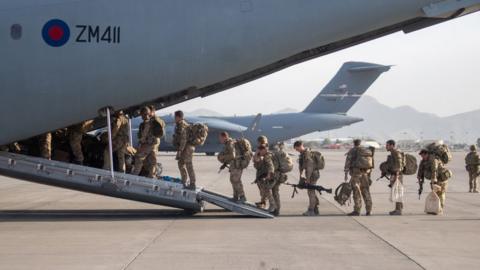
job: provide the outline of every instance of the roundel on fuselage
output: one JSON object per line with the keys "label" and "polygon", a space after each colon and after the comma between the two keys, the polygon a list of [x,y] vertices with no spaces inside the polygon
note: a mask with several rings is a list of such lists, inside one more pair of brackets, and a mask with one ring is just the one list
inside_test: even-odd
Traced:
{"label": "roundel on fuselage", "polygon": [[49,45],[53,47],[60,47],[64,45],[69,41],[70,37],[70,29],[68,25],[63,21],[59,19],[52,19],[45,24],[42,30],[42,36],[45,42]]}

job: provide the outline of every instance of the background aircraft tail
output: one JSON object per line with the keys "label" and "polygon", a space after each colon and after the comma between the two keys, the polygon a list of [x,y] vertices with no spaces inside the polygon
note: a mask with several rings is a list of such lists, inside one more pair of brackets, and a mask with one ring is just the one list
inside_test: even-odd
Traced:
{"label": "background aircraft tail", "polygon": [[382,73],[390,70],[391,66],[385,66],[376,64],[360,62],[348,62],[343,64],[343,65],[332,80],[324,87],[320,93],[310,104],[304,111],[306,113],[328,113],[345,114],[360,98]]}

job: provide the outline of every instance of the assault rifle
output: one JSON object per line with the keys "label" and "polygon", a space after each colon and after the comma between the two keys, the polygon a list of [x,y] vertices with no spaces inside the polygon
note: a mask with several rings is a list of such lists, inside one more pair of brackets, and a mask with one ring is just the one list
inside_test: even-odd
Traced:
{"label": "assault rifle", "polygon": [[316,190],[321,196],[322,194],[322,192],[326,192],[330,194],[332,193],[332,189],[327,189],[322,186],[318,185],[314,185],[303,182],[302,182],[298,184],[291,184],[287,182],[285,185],[292,186],[294,189],[291,198],[294,198],[295,194],[298,194],[298,189]]}
{"label": "assault rifle", "polygon": [[423,192],[424,179],[422,178],[423,179],[419,179],[418,184],[419,182],[418,196],[419,194],[419,200],[421,199],[421,195]]}
{"label": "assault rifle", "polygon": [[218,172],[220,174],[225,168],[229,168],[229,167],[228,163],[223,163],[223,164],[220,168]]}
{"label": "assault rifle", "polygon": [[[375,180],[378,181],[384,178],[390,181],[391,181],[391,178],[387,176],[387,174],[382,173],[382,175],[377,179]],[[387,186],[390,188],[393,186],[390,184]]]}

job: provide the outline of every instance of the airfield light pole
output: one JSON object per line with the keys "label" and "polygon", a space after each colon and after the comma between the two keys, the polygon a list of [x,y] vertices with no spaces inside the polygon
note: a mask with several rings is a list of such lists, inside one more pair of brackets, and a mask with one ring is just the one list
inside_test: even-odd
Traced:
{"label": "airfield light pole", "polygon": [[110,108],[108,107],[106,108],[107,120],[108,137],[109,145],[108,143],[109,149],[110,165],[110,169],[112,181],[113,183],[115,180],[114,176],[113,157],[112,140],[111,121]]}

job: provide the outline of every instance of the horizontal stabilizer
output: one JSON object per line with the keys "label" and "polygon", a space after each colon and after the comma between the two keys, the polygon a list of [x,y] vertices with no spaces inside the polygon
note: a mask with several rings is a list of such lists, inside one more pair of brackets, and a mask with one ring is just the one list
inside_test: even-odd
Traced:
{"label": "horizontal stabilizer", "polygon": [[304,111],[306,113],[328,113],[345,114],[360,98],[377,79],[384,72],[390,70],[391,66],[387,66],[369,63],[359,62],[346,62],[341,68],[332,80],[324,87],[320,93],[310,104]]}

